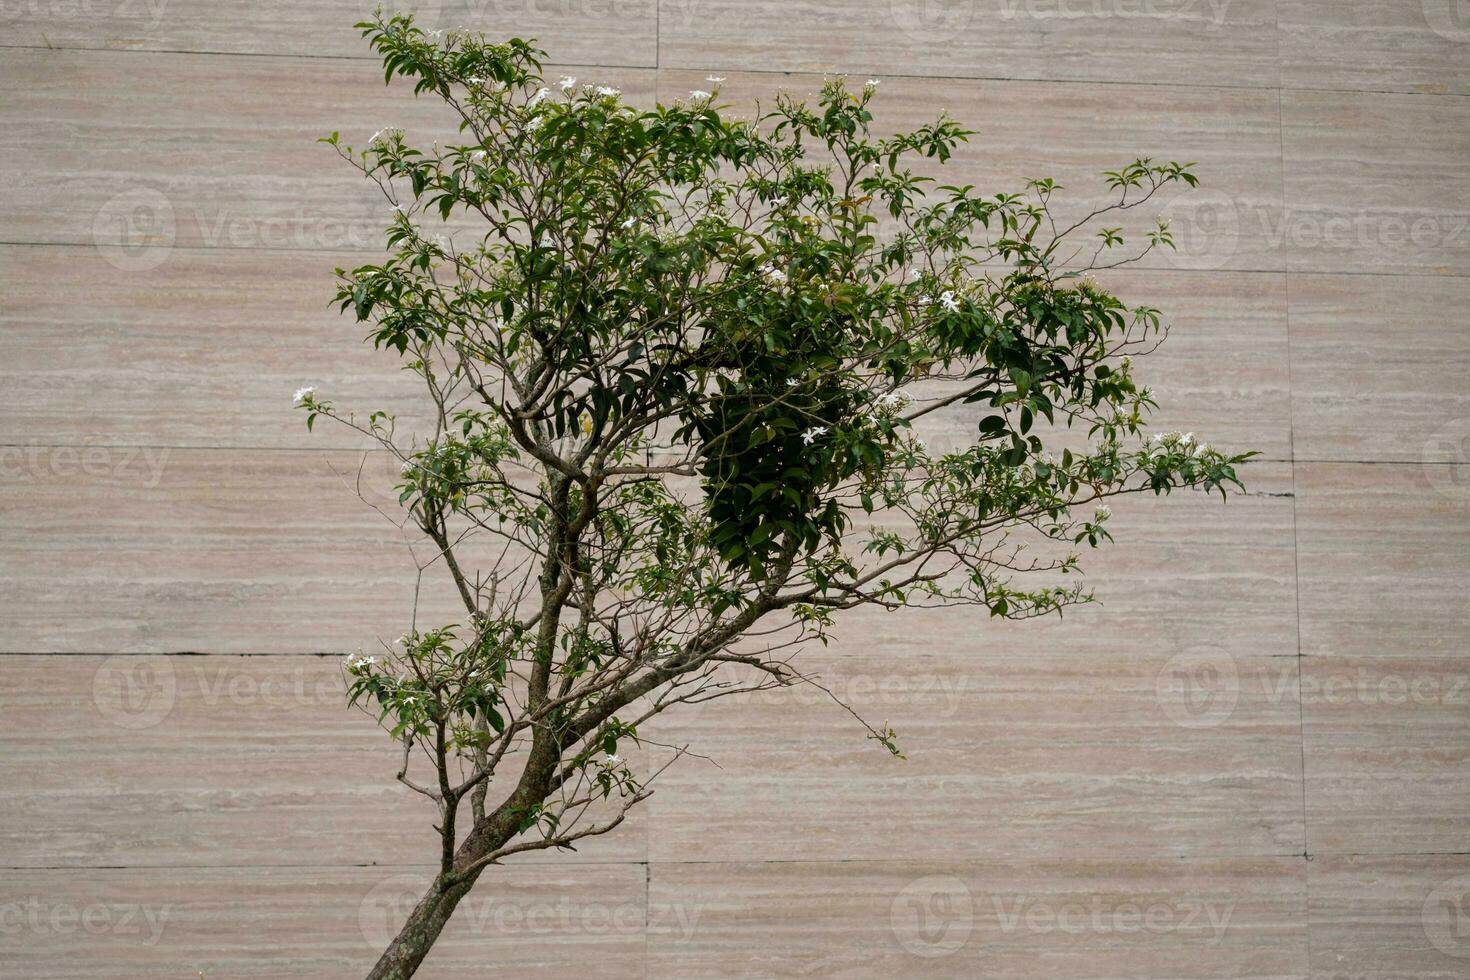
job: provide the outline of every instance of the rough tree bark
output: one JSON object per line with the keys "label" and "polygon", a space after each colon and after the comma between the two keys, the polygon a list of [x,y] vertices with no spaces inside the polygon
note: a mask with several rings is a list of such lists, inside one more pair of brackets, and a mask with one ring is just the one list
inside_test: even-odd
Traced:
{"label": "rough tree bark", "polygon": [[443,876],[437,876],[429,890],[412,911],[402,929],[390,944],[367,976],[367,980],[406,980],[413,976],[454,911],[459,902],[472,888],[479,873],[475,871],[448,888],[442,888]]}
{"label": "rough tree bark", "polygon": [[549,740],[544,739],[533,747],[517,787],[508,798],[476,825],[455,852],[451,867],[442,869],[373,968],[366,976],[366,980],[406,980],[414,975],[458,905],[487,866],[479,863],[520,833],[519,819],[528,806],[543,800],[550,790],[558,756]]}

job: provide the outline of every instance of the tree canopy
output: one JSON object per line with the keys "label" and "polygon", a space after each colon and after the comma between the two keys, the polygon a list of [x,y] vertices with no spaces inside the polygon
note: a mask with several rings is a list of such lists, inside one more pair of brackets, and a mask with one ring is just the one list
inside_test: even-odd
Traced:
{"label": "tree canopy", "polygon": [[[1157,309],[1124,303],[1091,276],[1173,244],[1163,223],[1136,239],[1107,222],[1145,204],[1167,185],[1196,183],[1190,164],[1141,159],[1103,176],[1109,201],[1063,223],[1052,202],[1063,188],[1044,178],[994,197],[932,177],[971,134],[946,115],[908,132],[874,135],[880,83],[827,79],[812,104],[782,94],[744,119],[720,101],[719,80],[670,104],[636,108],[609,86],[542,77],[544,54],[522,39],[497,44],[467,32],[423,33],[404,15],[359,24],[386,70],[454,111],[459,131],[425,149],[394,129],[355,149],[335,133],[325,140],[381,189],[392,208],[385,260],[341,271],[338,300],[420,379],[433,406],[431,431],[405,434],[386,412],[343,409],[311,388],[297,394],[308,425],[325,416],[366,432],[401,463],[400,504],[429,539],[465,610],[454,622],[413,623],[397,647],[348,660],[351,700],[371,707],[405,750],[402,779],[440,807],[442,873],[374,976],[410,976],[437,927],[482,870],[511,853],[608,831],[647,791],[652,772],[637,772],[620,754],[652,716],[680,703],[803,680],[789,655],[804,642],[825,639],[843,611],[859,606],[961,605],[1011,619],[1050,614],[1091,597],[1075,577],[1079,549],[1108,540],[1106,499],[1126,493],[1239,487],[1234,456],[1184,434],[1146,432],[1154,395],[1134,379],[1135,361],[1166,334]],[[609,819],[578,823],[601,800],[621,801]],[[487,803],[489,783],[511,767],[503,800]],[[897,755],[896,735],[883,724],[868,733]],[[1035,542],[1062,545],[1062,553],[1028,551]]]}

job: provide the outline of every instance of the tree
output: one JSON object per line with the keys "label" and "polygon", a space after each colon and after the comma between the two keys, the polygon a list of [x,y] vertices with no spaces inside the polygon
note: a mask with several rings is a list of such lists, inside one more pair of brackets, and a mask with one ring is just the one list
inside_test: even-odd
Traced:
{"label": "tree", "polygon": [[[878,83],[825,82],[814,106],[782,96],[748,122],[730,116],[712,92],[639,111],[612,88],[542,81],[541,52],[520,39],[496,44],[466,32],[426,35],[405,15],[359,24],[387,71],[450,105],[461,121],[456,143],[414,149],[400,131],[381,132],[361,151],[332,135],[324,140],[379,186],[394,208],[384,262],[339,271],[339,302],[422,379],[434,408],[432,433],[405,440],[391,415],[345,413],[310,388],[296,395],[309,427],[323,415],[366,433],[403,464],[399,499],[465,607],[455,623],[416,624],[386,655],[348,659],[349,700],[372,710],[404,752],[399,779],[438,806],[439,873],[369,977],[412,976],[458,903],[489,867],[520,851],[564,846],[612,830],[686,746],[658,746],[644,731],[650,719],[677,705],[804,681],[791,656],[855,606],[976,605],[995,617],[1041,617],[1092,597],[1074,578],[1078,548],[1109,540],[1107,498],[1128,493],[1239,488],[1233,457],[1177,432],[1145,438],[1153,396],[1134,380],[1132,360],[1164,337],[1159,311],[1124,304],[1089,275],[1172,245],[1162,223],[1130,247],[1120,227],[1093,228],[1176,183],[1196,184],[1189,165],[1139,160],[1105,176],[1109,202],[1068,224],[1054,216],[1055,182],[1033,179],[1021,193],[985,197],[910,169],[917,160],[944,163],[969,134],[950,118],[881,139],[870,131]],[[965,420],[962,440],[930,449],[919,434],[939,418]],[[867,734],[898,757],[896,734],[884,723]]]}

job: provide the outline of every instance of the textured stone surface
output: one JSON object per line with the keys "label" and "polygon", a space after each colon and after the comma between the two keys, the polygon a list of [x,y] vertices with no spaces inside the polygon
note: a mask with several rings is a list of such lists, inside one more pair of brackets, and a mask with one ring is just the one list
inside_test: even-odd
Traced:
{"label": "textured stone surface", "polygon": [[[858,616],[805,665],[872,718],[898,728],[910,759],[888,759],[842,711],[808,691],[742,699],[669,718],[661,734],[714,758],[686,760],[616,835],[492,870],[428,961],[422,976],[734,976],[1450,978],[1470,968],[1470,530],[1470,25],[1454,0],[1160,2],[607,0],[489,4],[439,0],[414,4],[434,24],[533,35],[580,78],[617,84],[635,101],[678,97],[716,73],[737,105],[776,87],[807,93],[831,70],[884,78],[877,125],[906,126],[945,109],[978,133],[950,175],[1001,192],[1034,175],[1058,177],[1075,209],[1099,200],[1098,174],[1139,154],[1197,162],[1203,188],[1159,203],[1181,246],[1109,278],[1129,298],[1163,308],[1173,333],[1145,370],[1164,404],[1158,421],[1264,457],[1245,468],[1253,494],[1222,505],[1191,497],[1119,503],[1118,542],[1086,563],[1104,604],[1053,622],[996,625],[970,613]],[[374,5],[347,0],[253,7],[173,0],[166,4],[0,3],[0,655],[0,975],[32,978],[360,976],[431,870],[431,813],[393,781],[394,752],[369,720],[341,705],[338,656],[399,634],[412,607],[410,540],[376,512],[392,470],[343,432],[302,433],[289,392],[314,383],[345,404],[416,418],[416,391],[328,305],[332,270],[376,251],[383,205],[315,139],[336,128],[351,142],[391,124],[428,138],[446,117],[380,77],[350,26]],[[420,613],[451,609],[442,583],[430,583]]]}

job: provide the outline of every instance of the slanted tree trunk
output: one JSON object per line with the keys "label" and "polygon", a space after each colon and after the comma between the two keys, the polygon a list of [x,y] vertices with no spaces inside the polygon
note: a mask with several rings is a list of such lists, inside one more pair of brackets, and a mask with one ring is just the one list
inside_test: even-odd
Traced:
{"label": "slanted tree trunk", "polygon": [[470,891],[479,873],[474,873],[446,888],[441,888],[442,877],[436,877],[428,891],[412,911],[402,928],[367,976],[367,980],[406,980],[414,975],[462,898]]}
{"label": "slanted tree trunk", "polygon": [[515,791],[474,827],[454,854],[452,867],[447,873],[454,882],[445,887],[446,871],[437,875],[424,896],[411,912],[402,928],[367,975],[365,980],[406,980],[414,975],[460,902],[471,889],[487,865],[481,863],[520,832],[519,815],[547,796],[560,754],[553,739],[543,735],[533,746]]}

